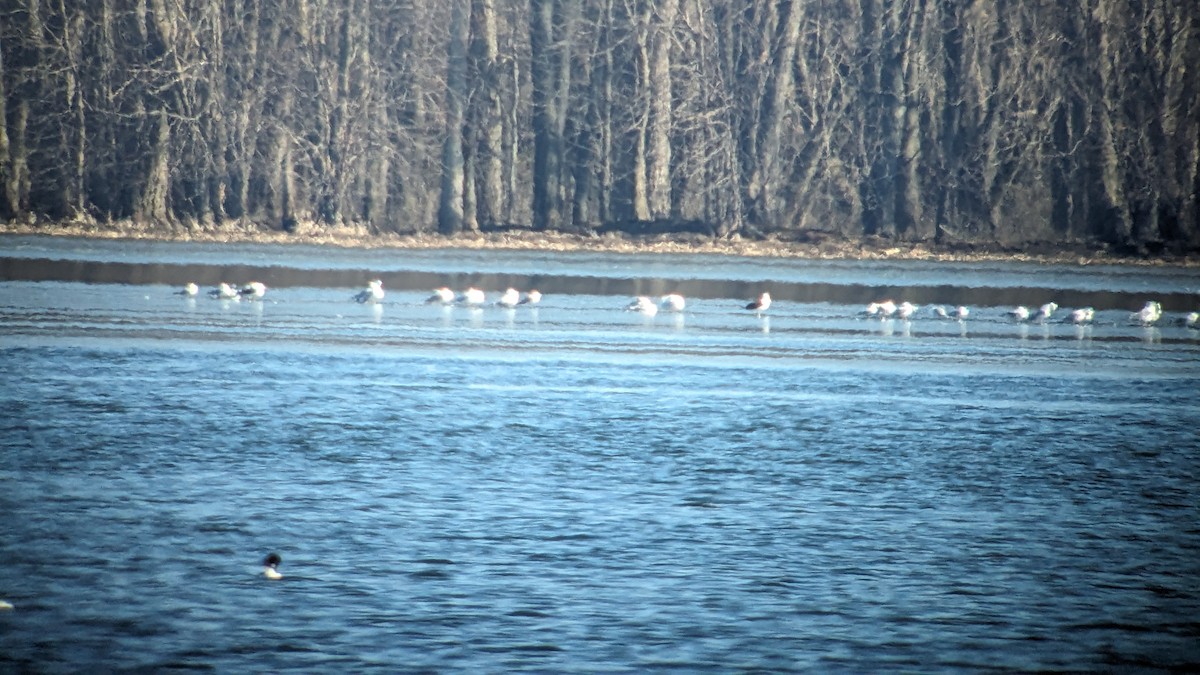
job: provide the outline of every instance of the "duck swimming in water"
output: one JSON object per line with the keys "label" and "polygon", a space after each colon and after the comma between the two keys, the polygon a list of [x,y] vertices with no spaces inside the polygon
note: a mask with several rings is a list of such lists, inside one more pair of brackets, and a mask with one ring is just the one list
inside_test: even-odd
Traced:
{"label": "duck swimming in water", "polygon": [[282,579],[283,575],[278,571],[277,567],[282,561],[281,557],[276,553],[272,552],[265,557],[263,563],[264,568],[263,573],[267,579],[275,580]]}

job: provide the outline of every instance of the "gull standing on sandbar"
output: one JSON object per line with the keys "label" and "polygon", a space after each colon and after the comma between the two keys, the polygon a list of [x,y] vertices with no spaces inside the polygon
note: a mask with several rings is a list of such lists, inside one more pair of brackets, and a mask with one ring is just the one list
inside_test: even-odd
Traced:
{"label": "gull standing on sandbar", "polygon": [[903,320],[908,320],[916,313],[919,308],[920,307],[907,301],[903,301],[897,308],[896,313],[899,318]]}
{"label": "gull standing on sandbar", "polygon": [[744,309],[762,312],[768,310],[772,303],[772,300],[769,292],[763,292],[757,299],[745,305]]}
{"label": "gull standing on sandbar", "polygon": [[443,305],[449,305],[454,303],[456,295],[449,287],[441,287],[434,290],[432,295],[425,300],[425,304],[439,303]]}
{"label": "gull standing on sandbar", "polygon": [[1150,326],[1156,323],[1161,318],[1162,312],[1160,303],[1155,301],[1147,301],[1140,311],[1131,314],[1130,320],[1143,326]]}
{"label": "gull standing on sandbar", "polygon": [[375,279],[369,281],[366,288],[352,297],[358,304],[370,303],[374,304],[382,301],[385,296],[382,279]]}
{"label": "gull standing on sandbar", "polygon": [[520,301],[520,293],[515,288],[509,287],[502,295],[499,300],[497,300],[496,305],[502,307],[511,309],[517,305]]}
{"label": "gull standing on sandbar", "polygon": [[456,298],[457,303],[475,307],[481,306],[485,303],[486,297],[484,291],[473,287],[470,287]]}
{"label": "gull standing on sandbar", "polygon": [[222,300],[240,300],[240,294],[237,288],[232,285],[222,281],[217,288],[209,291],[208,296]]}
{"label": "gull standing on sandbar", "polygon": [[1018,306],[1006,313],[1007,316],[1018,322],[1024,322],[1028,321],[1030,314],[1029,310],[1024,306]]}
{"label": "gull standing on sandbar", "polygon": [[1057,310],[1059,306],[1053,302],[1050,302],[1043,304],[1031,318],[1031,320],[1043,323],[1050,318],[1053,312]]}
{"label": "gull standing on sandbar", "polygon": [[251,300],[259,300],[263,298],[267,289],[265,285],[260,282],[252,281],[243,286],[240,292],[241,295]]}
{"label": "gull standing on sandbar", "polygon": [[674,312],[680,312],[684,311],[686,303],[685,299],[681,294],[675,293],[663,295],[660,299],[660,306],[662,309]]}
{"label": "gull standing on sandbar", "polygon": [[639,296],[625,307],[625,311],[636,311],[646,316],[651,317],[656,315],[658,311],[658,305],[653,302],[648,296]]}
{"label": "gull standing on sandbar", "polygon": [[1078,308],[1072,311],[1066,320],[1068,322],[1077,325],[1089,324],[1093,322],[1095,311],[1093,307],[1084,307]]}

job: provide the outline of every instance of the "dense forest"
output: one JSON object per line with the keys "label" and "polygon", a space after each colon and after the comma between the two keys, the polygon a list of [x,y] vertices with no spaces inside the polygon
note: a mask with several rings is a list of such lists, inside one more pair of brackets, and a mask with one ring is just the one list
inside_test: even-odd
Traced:
{"label": "dense forest", "polygon": [[457,232],[506,228],[566,231],[686,232],[714,236],[840,237],[952,244],[1097,243],[1152,252],[1200,248],[1200,17],[1193,0],[810,0],[0,0],[0,219],[139,220],[180,228],[235,220],[286,231],[302,221],[329,228],[365,224],[372,232]]}

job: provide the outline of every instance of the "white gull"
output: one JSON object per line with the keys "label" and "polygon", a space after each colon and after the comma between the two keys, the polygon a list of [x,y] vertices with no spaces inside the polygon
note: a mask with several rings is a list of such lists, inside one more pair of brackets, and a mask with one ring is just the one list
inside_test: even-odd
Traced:
{"label": "white gull", "polygon": [[485,294],[482,290],[472,287],[470,287],[456,298],[456,303],[477,307],[483,305],[486,300]]}
{"label": "white gull", "polygon": [[658,310],[658,305],[653,302],[648,296],[639,296],[625,307],[626,311],[636,311],[648,316],[653,316],[657,314]]}
{"label": "white gull", "polygon": [[660,306],[662,309],[674,312],[682,312],[686,304],[685,298],[681,294],[675,293],[663,295],[660,299]]}
{"label": "white gull", "polygon": [[381,302],[385,298],[385,293],[382,280],[378,279],[368,281],[366,288],[352,297],[358,303],[363,304],[368,302],[373,304]]}
{"label": "white gull", "polygon": [[520,293],[514,288],[509,287],[496,303],[499,306],[507,308],[514,308],[520,301]]}
{"label": "white gull", "polygon": [[456,297],[454,292],[448,287],[441,287],[434,290],[432,295],[425,300],[425,304],[438,303],[445,305],[449,305],[454,303]]}
{"label": "white gull", "polygon": [[772,303],[772,299],[769,292],[763,292],[757,299],[745,305],[745,309],[761,312],[768,310]]}

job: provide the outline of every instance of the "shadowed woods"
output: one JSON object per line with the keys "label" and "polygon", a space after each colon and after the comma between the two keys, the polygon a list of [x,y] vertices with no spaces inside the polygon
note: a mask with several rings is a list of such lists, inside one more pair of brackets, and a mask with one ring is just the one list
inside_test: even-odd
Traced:
{"label": "shadowed woods", "polygon": [[90,224],[130,223],[171,238],[232,223],[250,230],[320,234],[350,229],[367,234],[522,231],[755,240],[908,242],[1053,250],[1085,244],[1139,257],[1187,253],[1200,242],[1200,16],[1186,3],[923,3],[847,0],[802,3],[767,0],[584,0],[317,3],[310,0],[191,0],[169,3],[54,3],[32,0],[9,6],[0,22],[0,221]]}

